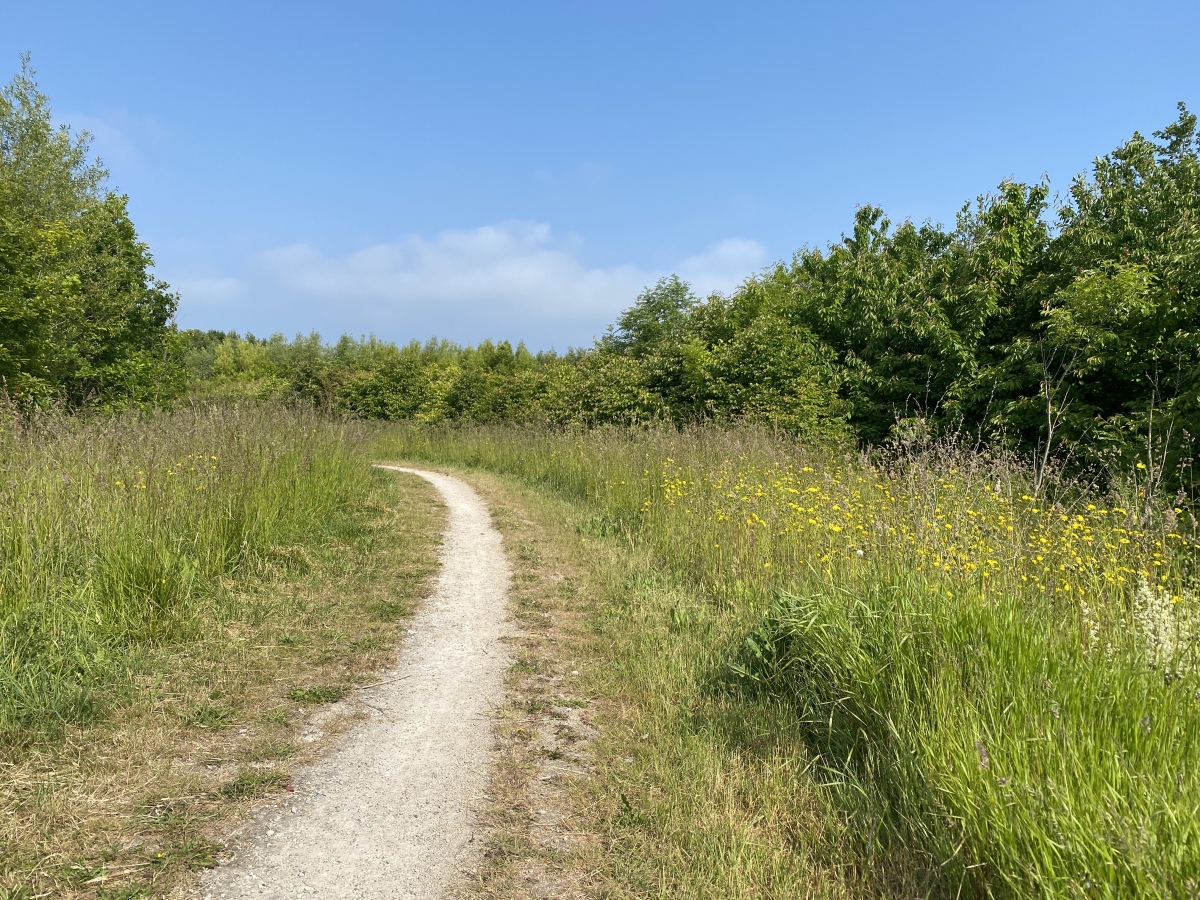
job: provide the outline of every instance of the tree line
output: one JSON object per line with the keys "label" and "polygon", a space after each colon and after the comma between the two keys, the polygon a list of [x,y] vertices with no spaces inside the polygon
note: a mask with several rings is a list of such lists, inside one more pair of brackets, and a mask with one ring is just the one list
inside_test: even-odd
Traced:
{"label": "tree line", "polygon": [[89,158],[87,137],[56,127],[26,59],[19,74],[0,93],[0,391],[16,402],[109,407],[171,402],[188,393],[293,398],[345,415],[394,420],[544,423],[551,426],[752,421],[799,436],[846,438],[870,445],[954,432],[1029,454],[1042,465],[1065,456],[1082,466],[1143,467],[1152,482],[1189,469],[1200,424],[1200,148],[1196,117],[1181,103],[1176,120],[1148,138],[1136,133],[1052,198],[1048,184],[1008,181],[960,209],[953,225],[891,221],[877,206],[857,209],[849,232],[825,248],[803,248],[790,260],[750,276],[732,293],[699,297],[674,275],[646,289],[593,346],[563,354],[537,353],[504,342],[465,347],[437,340],[400,346],[373,338],[323,343],[317,335],[263,339],[222,332],[178,331],[173,318],[179,298],[151,275],[152,257],[129,220],[126,198],[107,188],[104,167]]}
{"label": "tree line", "polygon": [[848,234],[824,249],[809,248],[747,280],[730,294],[699,298],[675,276],[644,291],[593,347],[559,356],[504,343],[462,348],[442,340],[398,346],[371,339],[323,345],[317,337],[260,340],[218,333],[188,333],[191,378],[211,389],[255,389],[301,397],[342,413],[370,418],[523,422],[579,425],[749,420],[802,436],[847,436],[869,445],[953,432],[1032,455],[1040,464],[1067,456],[1078,465],[1121,468],[1141,465],[1152,480],[1189,468],[1200,421],[1200,152],[1196,117],[1181,104],[1177,120],[1147,138],[1137,133],[1074,180],[1064,196],[1052,199],[1048,185],[1008,181],[960,209],[953,226],[891,221],[878,207],[860,207]]}

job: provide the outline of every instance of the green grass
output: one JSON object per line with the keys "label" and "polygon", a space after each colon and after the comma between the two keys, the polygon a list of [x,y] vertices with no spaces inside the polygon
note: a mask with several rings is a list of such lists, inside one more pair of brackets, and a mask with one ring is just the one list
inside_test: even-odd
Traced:
{"label": "green grass", "polygon": [[1148,519],[1136,478],[1113,496],[1098,496],[1062,478],[1035,492],[1024,468],[1009,458],[979,456],[946,446],[872,462],[834,448],[802,448],[753,431],[559,434],[527,429],[391,429],[378,435],[381,456],[489,469],[575,503],[580,545],[593,546],[605,588],[593,599],[603,672],[592,676],[599,691],[624,703],[609,750],[631,760],[601,762],[613,880],[629,892],[706,896],[799,896],[867,892],[893,896],[1192,897],[1200,880],[1200,781],[1189,773],[1200,748],[1195,526],[1183,510],[1160,509]]}
{"label": "green grass", "polygon": [[[30,503],[6,509],[0,535],[26,529],[49,538],[40,552],[61,562],[57,587],[48,577],[27,586],[24,597],[5,595],[14,608],[0,622],[0,648],[6,655],[0,681],[47,671],[66,688],[83,686],[94,704],[86,716],[42,715],[50,704],[43,694],[22,709],[8,693],[0,696],[9,729],[0,748],[0,891],[27,891],[30,896],[96,897],[121,885],[145,896],[163,896],[187,883],[190,869],[203,863],[205,842],[218,845],[243,806],[272,785],[240,775],[267,772],[282,777],[321,751],[322,743],[301,739],[307,712],[286,696],[291,688],[359,684],[387,665],[436,563],[444,512],[426,481],[371,469],[359,428],[280,408],[239,409],[226,406],[139,417],[6,423],[6,465],[0,476],[9,498],[22,489]],[[242,518],[241,536],[225,564],[177,585],[150,618],[96,616],[95,609],[139,603],[133,591],[71,606],[115,544],[131,530],[149,537],[144,552],[205,553],[222,515]],[[228,465],[220,494],[180,489],[177,472],[131,496],[112,490],[109,468],[149,471],[148,460],[193,450],[200,441]],[[50,635],[40,656],[15,653],[8,625],[41,612]],[[69,629],[107,662],[84,673],[68,668],[80,647],[55,640]],[[16,484],[16,450],[32,484]],[[375,610],[386,601],[391,614],[382,622]],[[54,474],[68,470],[72,492]],[[324,730],[331,736],[339,729],[336,715]]]}
{"label": "green grass", "polygon": [[241,800],[259,797],[274,790],[282,788],[288,782],[288,776],[283,773],[266,770],[247,769],[242,771],[232,780],[221,786],[218,790],[219,795],[228,800]]}
{"label": "green grass", "polygon": [[242,754],[242,758],[254,762],[258,762],[274,760],[286,760],[295,756],[298,749],[294,743],[273,739],[265,739],[250,748]]}
{"label": "green grass", "polygon": [[344,698],[348,692],[345,687],[334,685],[317,685],[294,689],[288,692],[287,697],[294,701],[302,703],[329,703],[338,701]]}
{"label": "green grass", "polygon": [[[220,619],[227,586],[271,570],[304,568],[303,543],[332,513],[364,498],[371,482],[364,455],[342,426],[300,411],[266,407],[197,407],[173,413],[130,415],[89,420],[53,415],[0,422],[0,747],[15,747],[60,734],[64,726],[87,723],[120,703],[152,647],[191,639]],[[193,712],[197,725],[220,725],[216,711]]]}

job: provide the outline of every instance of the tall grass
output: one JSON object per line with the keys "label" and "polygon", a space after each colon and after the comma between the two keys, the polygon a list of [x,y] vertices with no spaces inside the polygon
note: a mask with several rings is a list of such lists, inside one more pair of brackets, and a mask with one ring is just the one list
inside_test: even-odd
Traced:
{"label": "tall grass", "polygon": [[53,733],[64,724],[84,722],[102,712],[131,682],[141,650],[155,643],[183,640],[200,629],[216,627],[225,585],[254,575],[265,559],[306,538],[339,508],[365,495],[370,475],[359,441],[348,440],[347,428],[302,411],[268,407],[197,406],[176,412],[84,420],[58,415],[10,417],[0,425],[0,745],[15,746]]}
{"label": "tall grass", "polygon": [[[650,549],[657,563],[719,616],[756,617],[759,624],[738,644],[714,649],[707,690],[743,697],[750,716],[763,696],[786,699],[802,726],[803,739],[822,769],[831,803],[850,823],[858,870],[882,891],[940,895],[1069,897],[1194,896],[1200,883],[1200,783],[1191,768],[1200,756],[1200,601],[1194,591],[1197,540],[1184,510],[1166,509],[1150,523],[1129,512],[1144,509],[1132,480],[1125,496],[1096,496],[1064,480],[1034,492],[1027,470],[1009,458],[982,456],[948,445],[871,461],[841,450],[791,446],[755,432],[557,434],[525,430],[395,430],[381,441],[388,455],[478,466],[507,473],[587,503],[592,529],[617,534]],[[682,606],[677,628],[689,627]]]}

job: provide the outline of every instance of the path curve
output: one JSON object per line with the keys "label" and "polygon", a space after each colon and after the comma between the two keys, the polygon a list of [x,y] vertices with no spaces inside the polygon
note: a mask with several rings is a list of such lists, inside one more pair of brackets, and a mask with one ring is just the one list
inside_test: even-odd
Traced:
{"label": "path curve", "polygon": [[451,476],[396,466],[380,466],[426,479],[442,494],[449,513],[436,588],[412,623],[396,668],[382,676],[381,684],[355,695],[370,718],[355,728],[318,762],[294,775],[294,793],[261,808],[245,833],[234,839],[235,857],[206,874],[198,893],[205,898],[406,898],[441,898],[482,848],[472,823],[485,789],[492,741],[490,717],[502,698],[506,651],[499,639],[506,633],[506,603],[510,574],[499,533],[492,526],[487,507],[471,487]]}

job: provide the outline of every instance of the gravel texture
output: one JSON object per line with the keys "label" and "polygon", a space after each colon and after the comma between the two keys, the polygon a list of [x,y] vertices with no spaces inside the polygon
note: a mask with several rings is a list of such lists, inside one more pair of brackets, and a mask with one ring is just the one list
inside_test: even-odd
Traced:
{"label": "gravel texture", "polygon": [[296,773],[293,792],[258,809],[252,822],[228,843],[235,853],[203,878],[197,896],[209,898],[442,898],[483,851],[473,812],[482,805],[492,747],[491,718],[503,697],[502,677],[508,661],[501,638],[508,632],[506,605],[510,574],[499,533],[492,526],[487,508],[472,488],[451,476],[386,465],[428,479],[442,495],[450,513],[435,590],[412,623],[396,669],[382,674],[379,685],[356,693],[350,703],[359,705],[366,717],[316,764]]}

